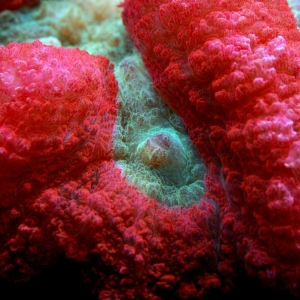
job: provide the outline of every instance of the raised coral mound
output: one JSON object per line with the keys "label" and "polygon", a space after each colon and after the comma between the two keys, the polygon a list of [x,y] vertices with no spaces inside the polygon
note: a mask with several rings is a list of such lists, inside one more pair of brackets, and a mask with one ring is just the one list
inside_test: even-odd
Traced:
{"label": "raised coral mound", "polygon": [[299,209],[300,193],[299,160],[300,120],[299,113],[300,91],[299,87],[300,79],[300,34],[294,18],[286,1],[208,1],[204,0],[170,1],[126,0],[124,6],[123,21],[137,48],[141,53],[145,64],[156,87],[167,102],[183,119],[193,140],[209,169],[206,185],[214,200],[219,204],[221,211],[221,244],[237,244],[237,249],[229,248],[220,252],[223,259],[220,271],[229,273],[232,256],[236,255],[244,265],[249,275],[258,277],[265,285],[287,287],[297,295],[300,291],[299,285],[300,255],[299,244],[300,234]]}
{"label": "raised coral mound", "polygon": [[[116,100],[117,86],[110,62],[104,57],[90,55],[84,51],[46,46],[38,41],[31,43],[12,43],[5,47],[0,47],[0,149],[1,155],[0,174],[1,250],[1,274],[5,276],[14,272],[18,268],[20,273],[17,277],[27,276],[36,270],[27,262],[20,262],[27,260],[32,261],[38,251],[43,259],[42,246],[52,248],[56,245],[50,245],[51,237],[43,234],[40,227],[47,226],[33,211],[34,201],[43,190],[57,185],[66,180],[76,180],[83,170],[91,163],[111,159],[112,155],[112,134],[116,116]],[[31,245],[25,246],[28,237],[31,241]],[[44,265],[42,261],[36,268],[40,268]],[[50,262],[45,257],[45,264]]]}
{"label": "raised coral mound", "polygon": [[[21,44],[13,43],[6,47],[0,47],[0,57],[1,61],[0,70],[0,90],[1,96],[0,123],[1,165],[0,169],[2,181],[9,177],[23,176],[25,170],[42,173],[45,181],[47,175],[65,169],[65,173],[70,171],[75,164],[77,169],[91,162],[110,158],[112,154],[112,133],[116,112],[113,92],[117,89],[117,84],[113,80],[113,75],[109,74],[112,67],[107,59],[103,57],[90,56],[87,52],[76,50],[67,50],[50,46],[45,46],[37,41],[32,44],[27,43]],[[31,179],[26,175],[29,183]]]}

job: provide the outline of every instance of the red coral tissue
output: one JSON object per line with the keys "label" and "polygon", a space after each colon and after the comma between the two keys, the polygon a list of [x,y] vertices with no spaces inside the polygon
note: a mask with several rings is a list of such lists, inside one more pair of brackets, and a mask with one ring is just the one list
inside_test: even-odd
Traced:
{"label": "red coral tissue", "polygon": [[[140,52],[156,87],[171,106],[182,117],[188,128],[190,136],[210,169],[206,182],[210,197],[219,204],[221,211],[221,256],[220,272],[227,272],[234,252],[249,275],[257,277],[267,286],[277,285],[289,289],[295,294],[299,294],[300,266],[300,220],[300,181],[299,156],[300,126],[299,108],[300,98],[300,33],[286,0],[272,1],[173,0],[126,0],[124,4],[123,21],[136,47]],[[238,247],[226,249],[224,245],[234,244]]]}
{"label": "red coral tissue", "polygon": [[78,49],[67,49],[44,45],[37,41],[33,43],[11,44],[0,48],[0,151],[1,155],[0,174],[0,276],[14,282],[27,280],[34,274],[54,263],[60,256],[85,266],[88,278],[92,281],[100,299],[162,299],[166,294],[173,298],[179,296],[183,299],[192,298],[197,299],[214,291],[220,291],[221,283],[218,273],[218,210],[212,201],[203,198],[199,203],[188,208],[180,207],[169,208],[145,196],[135,187],[129,185],[112,159],[112,137],[116,115],[116,96],[118,88],[113,72],[113,67],[105,57],[91,55]]}
{"label": "red coral tissue", "polygon": [[62,182],[76,180],[90,163],[112,159],[112,135],[116,114],[116,102],[117,84],[112,71],[112,66],[106,58],[101,56],[92,56],[84,51],[46,46],[37,41],[31,44],[27,43],[18,44],[14,43],[0,47],[0,178],[0,206],[1,210],[0,237],[0,259],[1,273],[4,277],[23,278],[34,272],[34,266],[39,268],[48,263],[47,252],[42,247],[56,247],[43,230],[54,225],[46,224],[41,215],[34,213],[34,203],[45,191],[59,186]]}

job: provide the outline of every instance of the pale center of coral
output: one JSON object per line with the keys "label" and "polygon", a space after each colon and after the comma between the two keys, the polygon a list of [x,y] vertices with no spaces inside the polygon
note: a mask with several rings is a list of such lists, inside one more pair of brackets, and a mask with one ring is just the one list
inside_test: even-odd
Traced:
{"label": "pale center of coral", "polygon": [[162,134],[157,134],[149,138],[144,142],[139,145],[138,150],[138,154],[143,163],[147,165],[151,165],[156,168],[158,168],[163,165],[166,165],[170,163],[170,137],[165,134],[161,133]]}

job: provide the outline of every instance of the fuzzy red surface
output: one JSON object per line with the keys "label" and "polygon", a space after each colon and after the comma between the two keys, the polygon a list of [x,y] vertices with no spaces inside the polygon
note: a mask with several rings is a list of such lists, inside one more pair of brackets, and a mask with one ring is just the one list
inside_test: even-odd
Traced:
{"label": "fuzzy red surface", "polygon": [[169,208],[150,199],[128,184],[121,174],[121,170],[116,168],[112,159],[112,136],[116,115],[116,96],[118,89],[113,72],[113,67],[105,57],[89,55],[86,51],[46,46],[37,41],[33,43],[12,44],[0,47],[0,221],[0,275],[7,280],[15,282],[27,280],[34,274],[53,263],[59,258],[64,257],[86,267],[88,277],[94,284],[100,299],[160,299],[165,294],[187,298],[198,298],[224,288],[218,275],[218,239],[217,234],[219,225],[218,210],[211,200],[203,200],[187,209],[180,207]]}
{"label": "fuzzy red surface", "polygon": [[[231,272],[229,266],[234,258],[242,264],[250,276],[258,277],[266,285],[288,288],[296,295],[300,290],[300,222],[299,218],[300,206],[300,162],[300,119],[299,114],[300,92],[300,34],[286,0],[272,1],[176,0],[126,0],[124,4],[123,21],[136,47],[141,54],[155,86],[174,110],[182,117],[188,128],[190,136],[210,169],[206,182],[211,198],[218,203],[221,211],[220,252],[221,262],[219,266],[221,273]],[[232,247],[233,242],[238,248]]]}
{"label": "fuzzy red surface", "polygon": [[45,227],[52,226],[42,221],[42,216],[35,213],[33,207],[36,200],[44,191],[58,186],[66,181],[76,181],[90,163],[112,159],[112,134],[116,116],[116,103],[117,83],[112,72],[113,67],[107,58],[100,56],[92,56],[84,51],[46,46],[37,41],[31,44],[27,43],[18,44],[14,43],[0,47],[0,185],[0,210],[1,218],[0,227],[1,275],[14,281],[23,280],[50,263],[53,253],[59,253],[63,250],[56,245],[50,235],[45,235]]}

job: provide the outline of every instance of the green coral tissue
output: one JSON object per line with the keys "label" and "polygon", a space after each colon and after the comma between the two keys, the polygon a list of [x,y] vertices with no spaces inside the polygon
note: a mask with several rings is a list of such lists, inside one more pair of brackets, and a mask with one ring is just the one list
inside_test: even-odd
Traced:
{"label": "green coral tissue", "polygon": [[199,200],[205,191],[203,178],[206,171],[205,165],[190,140],[181,119],[171,110],[155,90],[138,55],[128,56],[116,66],[116,76],[119,82],[118,109],[118,119],[115,131],[115,137],[114,154],[116,163],[121,169],[128,182],[136,186],[144,193],[156,200],[169,206],[180,205],[189,206]]}

